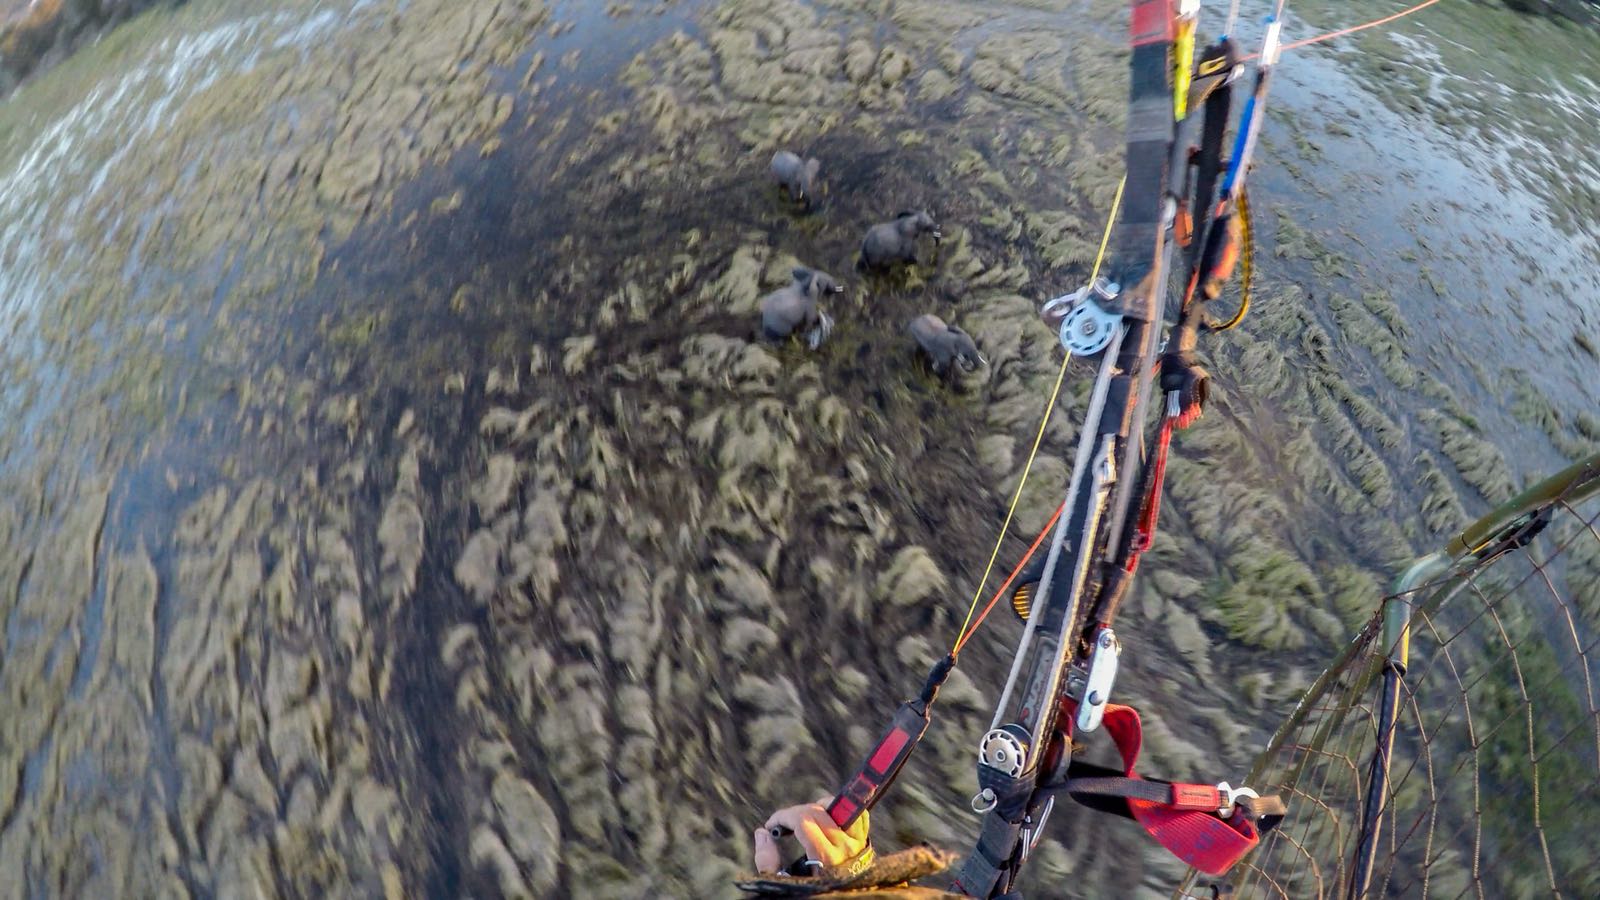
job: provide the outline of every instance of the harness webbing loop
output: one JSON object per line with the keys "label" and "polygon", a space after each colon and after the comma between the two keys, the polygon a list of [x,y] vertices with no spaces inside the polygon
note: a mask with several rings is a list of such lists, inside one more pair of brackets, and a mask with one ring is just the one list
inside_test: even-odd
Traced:
{"label": "harness webbing loop", "polygon": [[1067,779],[1049,789],[1053,792],[1065,792],[1091,808],[1121,813],[1135,819],[1157,842],[1187,864],[1210,875],[1221,876],[1258,844],[1261,834],[1275,826],[1286,809],[1277,797],[1251,798],[1218,785],[1174,783],[1142,778],[1134,771],[1142,742],[1142,726],[1137,712],[1131,707],[1107,704],[1101,725],[1116,744],[1124,764],[1121,778],[1102,767],[1075,762],[1069,766]]}
{"label": "harness webbing loop", "polygon": [[1149,487],[1144,500],[1124,570],[1131,574],[1136,570],[1142,554],[1152,546],[1158,517],[1167,459],[1175,417],[1167,416],[1163,420],[1157,440]]}
{"label": "harness webbing loop", "polygon": [[1130,575],[1136,570],[1141,556],[1152,546],[1157,526],[1171,439],[1174,429],[1186,428],[1199,418],[1204,408],[1198,400],[1185,406],[1180,405],[1177,398],[1169,393],[1169,412],[1163,419],[1157,438],[1148,486],[1123,570]]}

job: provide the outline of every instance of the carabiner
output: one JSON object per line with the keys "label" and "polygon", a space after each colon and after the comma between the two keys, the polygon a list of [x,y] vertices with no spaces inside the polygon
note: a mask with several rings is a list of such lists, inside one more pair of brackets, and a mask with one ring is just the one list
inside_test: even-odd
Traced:
{"label": "carabiner", "polygon": [[1233,788],[1225,781],[1217,784],[1216,788],[1223,796],[1223,803],[1217,811],[1218,816],[1224,819],[1230,818],[1240,800],[1245,799],[1259,799],[1259,793],[1248,787]]}

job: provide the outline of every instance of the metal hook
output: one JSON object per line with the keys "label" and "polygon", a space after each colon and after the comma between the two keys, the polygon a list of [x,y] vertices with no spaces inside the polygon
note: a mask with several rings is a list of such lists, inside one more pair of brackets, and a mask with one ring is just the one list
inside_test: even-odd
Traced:
{"label": "metal hook", "polygon": [[1219,817],[1226,819],[1231,817],[1238,802],[1243,799],[1259,799],[1259,794],[1251,788],[1245,787],[1233,788],[1225,781],[1217,784],[1216,788],[1223,796],[1223,803],[1217,811]]}

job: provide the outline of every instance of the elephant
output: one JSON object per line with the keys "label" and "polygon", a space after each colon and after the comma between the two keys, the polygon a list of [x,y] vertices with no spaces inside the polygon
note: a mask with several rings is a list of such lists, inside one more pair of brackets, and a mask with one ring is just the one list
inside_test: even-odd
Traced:
{"label": "elephant", "polygon": [[987,360],[979,351],[972,337],[959,327],[948,324],[934,314],[925,314],[914,319],[908,324],[907,329],[931,361],[934,373],[942,375],[952,372],[951,364],[956,363],[963,372],[971,372],[981,365],[987,365]]}
{"label": "elephant", "polygon": [[809,348],[816,350],[832,331],[833,319],[818,308],[818,296],[841,293],[845,289],[826,273],[798,266],[792,272],[793,282],[785,287],[766,296],[760,302],[763,335],[769,340],[780,341],[795,335],[805,334]]}
{"label": "elephant", "polygon": [[773,178],[788,194],[792,200],[803,203],[807,210],[811,208],[815,181],[821,165],[815,157],[802,161],[801,157],[789,151],[778,151],[772,158],[770,165],[770,172]]}
{"label": "elephant", "polygon": [[937,244],[943,236],[929,213],[918,211],[903,211],[898,213],[893,221],[874,225],[869,229],[865,238],[857,268],[886,268],[898,262],[917,263],[917,238],[923,234],[931,234]]}

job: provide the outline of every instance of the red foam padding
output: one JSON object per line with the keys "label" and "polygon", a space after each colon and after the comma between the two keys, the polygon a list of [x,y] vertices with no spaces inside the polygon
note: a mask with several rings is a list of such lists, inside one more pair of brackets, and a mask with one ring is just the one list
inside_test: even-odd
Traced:
{"label": "red foam padding", "polygon": [[1145,0],[1134,4],[1132,9],[1130,25],[1130,44],[1135,46],[1162,41],[1172,41],[1172,15],[1171,0]]}
{"label": "red foam padding", "polygon": [[897,755],[910,739],[910,735],[902,729],[895,728],[886,737],[869,759],[869,767],[879,774],[887,774]]}
{"label": "red foam padding", "polygon": [[834,803],[830,806],[829,813],[835,824],[843,828],[856,812],[858,806],[846,797],[836,797]]}

